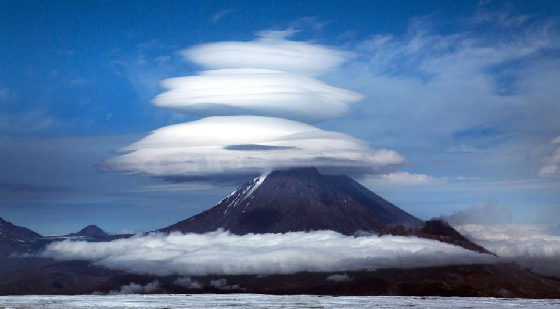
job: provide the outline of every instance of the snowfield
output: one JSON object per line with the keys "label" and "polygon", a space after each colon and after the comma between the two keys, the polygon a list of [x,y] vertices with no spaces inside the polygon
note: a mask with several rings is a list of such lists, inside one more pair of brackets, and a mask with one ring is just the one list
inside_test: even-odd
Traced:
{"label": "snowfield", "polygon": [[0,296],[0,309],[13,309],[34,308],[47,309],[102,308],[106,309],[155,308],[167,308],[171,309],[180,308],[337,308],[409,308],[413,307],[418,309],[429,308],[519,308],[527,309],[536,308],[560,308],[560,300],[510,299],[484,298],[432,297],[400,297],[384,296],[350,297],[313,296],[307,295],[283,296],[244,294],[217,295],[213,294],[203,294],[199,295],[109,295],[105,296],[97,295],[73,296]]}

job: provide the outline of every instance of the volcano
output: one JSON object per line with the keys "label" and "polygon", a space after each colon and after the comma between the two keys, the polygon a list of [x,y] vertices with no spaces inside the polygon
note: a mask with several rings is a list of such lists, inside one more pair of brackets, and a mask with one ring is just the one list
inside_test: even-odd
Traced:
{"label": "volcano", "polygon": [[68,234],[67,236],[74,237],[78,236],[79,237],[94,237],[92,238],[106,237],[110,235],[97,226],[95,225],[88,225],[88,226],[79,231],[80,232]]}
{"label": "volcano", "polygon": [[204,233],[224,229],[234,234],[261,233],[282,233],[299,231],[330,230],[349,235],[362,231],[377,232],[385,226],[395,226],[400,225],[410,228],[418,226],[422,221],[380,197],[349,177],[342,175],[323,175],[314,167],[275,171],[256,178],[244,184],[211,208],[197,215],[160,230],[161,232]]}

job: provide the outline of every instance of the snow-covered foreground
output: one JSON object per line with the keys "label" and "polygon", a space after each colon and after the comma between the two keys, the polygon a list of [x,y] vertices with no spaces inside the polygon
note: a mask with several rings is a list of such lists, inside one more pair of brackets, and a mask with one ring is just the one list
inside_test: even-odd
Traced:
{"label": "snow-covered foreground", "polygon": [[138,308],[146,309],[153,308],[248,308],[350,308],[471,308],[560,308],[560,300],[497,299],[493,298],[480,298],[404,297],[381,296],[357,297],[340,297],[299,295],[295,296],[282,296],[242,294],[216,295],[208,294],[199,295],[116,295],[102,296],[98,295],[76,296],[6,296],[0,297],[0,309],[36,308],[45,309],[53,308],[60,309],[89,308],[119,309]]}

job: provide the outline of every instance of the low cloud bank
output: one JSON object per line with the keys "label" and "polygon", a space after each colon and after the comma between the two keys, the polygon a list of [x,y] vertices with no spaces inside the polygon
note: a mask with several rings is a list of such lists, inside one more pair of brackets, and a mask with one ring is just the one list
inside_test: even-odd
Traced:
{"label": "low cloud bank", "polygon": [[99,266],[127,271],[132,273],[156,275],[218,275],[255,274],[288,274],[306,271],[322,272],[347,271],[396,267],[405,268],[468,264],[494,263],[498,260],[490,255],[478,253],[459,247],[432,240],[409,237],[386,236],[380,237],[374,236],[360,237],[346,236],[332,231],[298,232],[283,234],[251,234],[242,236],[232,235],[221,230],[206,234],[181,234],[175,233],[168,235],[156,233],[102,243],[92,243],[66,240],[49,245],[40,255],[61,260],[88,260]]}
{"label": "low cloud bank", "polygon": [[560,278],[560,236],[546,235],[547,225],[533,225],[513,224],[489,225],[466,224],[454,226],[457,230],[475,242],[502,258],[512,260],[540,274]]}

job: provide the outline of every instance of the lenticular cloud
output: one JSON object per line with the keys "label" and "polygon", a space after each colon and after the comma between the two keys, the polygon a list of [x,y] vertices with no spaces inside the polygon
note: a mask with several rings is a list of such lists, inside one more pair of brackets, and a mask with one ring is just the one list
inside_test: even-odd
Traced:
{"label": "lenticular cloud", "polygon": [[206,117],[196,121],[160,128],[138,142],[122,149],[120,156],[107,160],[103,165],[104,169],[134,173],[145,174],[175,180],[212,180],[263,173],[275,169],[314,166],[327,173],[347,173],[374,174],[386,172],[407,161],[395,151],[383,149],[377,150],[371,149],[365,142],[342,133],[325,131],[305,123],[320,121],[343,115],[351,103],[361,99],[363,95],[324,84],[317,77],[347,60],[351,54],[321,45],[286,40],[286,36],[294,32],[259,32],[260,38],[250,42],[224,42],[200,45],[182,52],[184,57],[208,69],[195,76],[180,77],[164,80],[161,85],[168,90],[154,98],[154,104],[174,111]]}
{"label": "lenticular cloud", "polygon": [[203,116],[222,115],[244,115],[249,114],[275,116],[313,122],[319,121],[339,116],[345,113],[349,103],[360,100],[362,96],[350,91],[326,85],[318,80],[307,76],[271,70],[239,69],[226,69],[201,72],[200,76],[182,77],[169,79],[162,81],[162,86],[170,90],[157,96],[154,100],[155,105],[172,109],[179,112]]}
{"label": "lenticular cloud", "polygon": [[157,176],[178,179],[185,175],[194,178],[216,177],[225,174],[257,174],[281,168],[313,166],[332,172],[343,172],[351,170],[373,173],[380,172],[392,166],[403,164],[406,160],[396,152],[391,150],[372,150],[362,141],[342,133],[321,130],[315,127],[299,122],[278,118],[251,116],[210,117],[195,121],[166,127],[159,129],[140,141],[122,149],[123,155],[106,161],[106,165],[109,169],[137,173],[146,173]]}
{"label": "lenticular cloud", "polygon": [[265,31],[258,33],[259,39],[249,42],[222,42],[199,45],[180,53],[188,60],[211,69],[239,69],[248,68],[276,70],[309,75],[319,75],[347,61],[352,54],[315,44],[287,40],[283,37],[294,33],[288,33],[280,31]]}

